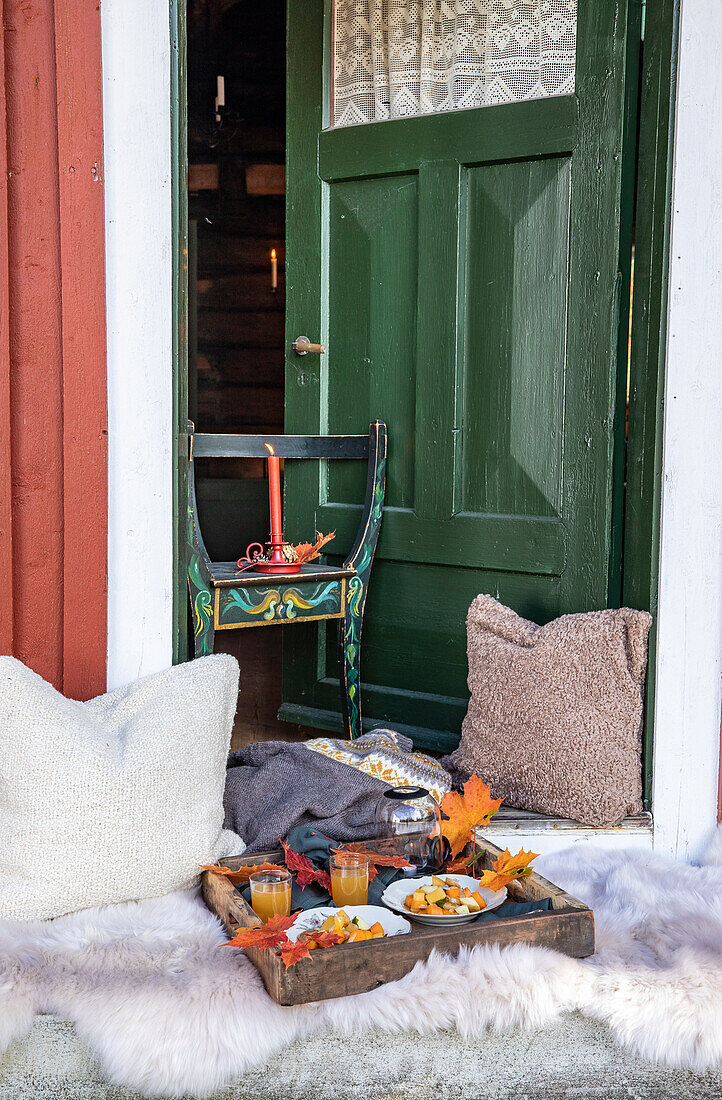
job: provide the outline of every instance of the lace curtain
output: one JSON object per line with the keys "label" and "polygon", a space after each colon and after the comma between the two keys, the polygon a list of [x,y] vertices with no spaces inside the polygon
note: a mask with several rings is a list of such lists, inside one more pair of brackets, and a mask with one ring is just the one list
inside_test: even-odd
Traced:
{"label": "lace curtain", "polygon": [[333,126],[340,126],[568,94],[574,91],[576,28],[576,0],[334,0],[333,89]]}

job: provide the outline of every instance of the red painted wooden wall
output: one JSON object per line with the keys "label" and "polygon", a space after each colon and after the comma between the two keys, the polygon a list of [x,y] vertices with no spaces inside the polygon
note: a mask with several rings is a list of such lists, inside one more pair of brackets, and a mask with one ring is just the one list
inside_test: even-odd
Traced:
{"label": "red painted wooden wall", "polygon": [[107,516],[107,426],[100,15],[98,0],[0,0],[4,34],[0,56],[0,223],[0,574],[3,596],[0,618],[0,652],[14,654],[71,697],[87,698],[106,689]]}

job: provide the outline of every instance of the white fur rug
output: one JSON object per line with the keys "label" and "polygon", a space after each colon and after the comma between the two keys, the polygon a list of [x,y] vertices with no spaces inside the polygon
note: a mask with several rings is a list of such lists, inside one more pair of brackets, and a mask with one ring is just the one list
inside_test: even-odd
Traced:
{"label": "white fur rug", "polygon": [[[453,959],[437,955],[401,980],[360,996],[296,1008],[281,1008],[268,997],[256,971],[241,952],[220,947],[225,934],[197,896],[186,893],[92,910],[46,923],[0,923],[0,1051],[29,1032],[35,1012],[48,1012],[73,1022],[114,1083],[154,1096],[208,1095],[300,1037],[325,1028],[348,1034],[374,1027],[391,1032],[427,1033],[455,1029],[467,1039],[489,1030],[540,1029],[562,1013],[576,1010],[607,1023],[617,1042],[650,1060],[700,1071],[722,1065],[722,830],[702,867],[689,867],[640,852],[605,853],[578,846],[539,862],[539,870],[594,907],[598,954],[586,961],[571,960],[553,952],[521,945],[504,950],[482,946]],[[438,1006],[432,1019],[428,1005]]]}

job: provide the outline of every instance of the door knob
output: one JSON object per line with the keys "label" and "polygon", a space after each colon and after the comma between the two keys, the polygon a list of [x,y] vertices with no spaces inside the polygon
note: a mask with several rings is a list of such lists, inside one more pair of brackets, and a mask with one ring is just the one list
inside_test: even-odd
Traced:
{"label": "door knob", "polygon": [[326,346],[318,343],[312,343],[307,336],[299,336],[292,344],[293,350],[299,355],[305,355],[309,353],[313,353],[320,354],[326,351]]}

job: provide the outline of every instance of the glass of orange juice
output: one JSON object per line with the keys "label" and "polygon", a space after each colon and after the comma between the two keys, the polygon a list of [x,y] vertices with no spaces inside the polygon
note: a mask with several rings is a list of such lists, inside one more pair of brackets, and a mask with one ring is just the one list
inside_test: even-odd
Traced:
{"label": "glass of orange juice", "polygon": [[283,869],[275,871],[261,871],[251,874],[250,878],[251,898],[251,906],[258,917],[265,923],[274,915],[290,916],[291,902],[291,876],[289,872]]}
{"label": "glass of orange juice", "polygon": [[340,851],[332,854],[330,864],[330,870],[332,889],[332,897],[335,905],[340,909],[345,905],[367,905],[369,876],[369,860],[365,853]]}

